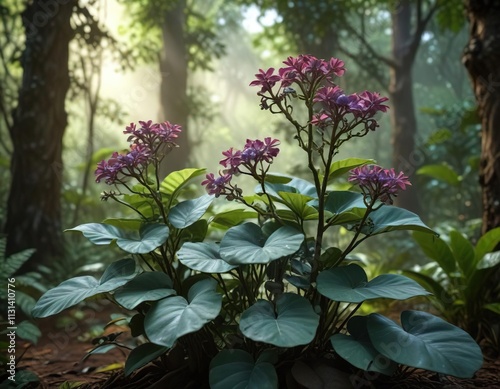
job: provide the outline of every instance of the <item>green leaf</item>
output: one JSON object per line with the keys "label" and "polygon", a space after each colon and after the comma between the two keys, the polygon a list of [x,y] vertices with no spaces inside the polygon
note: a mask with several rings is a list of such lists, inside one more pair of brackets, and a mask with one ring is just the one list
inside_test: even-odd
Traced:
{"label": "green leaf", "polygon": [[371,314],[368,319],[367,329],[373,345],[379,352],[395,362],[408,366],[432,371],[461,378],[471,378],[481,366],[483,361],[481,350],[469,334],[457,327],[437,317],[425,312],[413,311],[404,311],[401,315],[402,328],[391,320],[379,314]]}
{"label": "green leaf", "polygon": [[483,304],[483,308],[500,315],[500,303],[489,303],[484,305]]}
{"label": "green leaf", "polygon": [[302,234],[292,227],[286,226],[281,227],[274,232],[267,240],[258,225],[251,223],[245,223],[245,224],[231,228],[226,234],[222,240],[220,246],[220,254],[222,259],[232,265],[247,264],[265,264],[288,255],[294,254],[300,247],[304,238]]}
{"label": "green leaf", "polygon": [[115,241],[120,248],[125,251],[132,254],[145,254],[151,252],[164,243],[168,239],[169,230],[166,225],[157,223],[153,224],[145,224],[141,227],[138,237],[129,237],[126,231],[112,225],[100,223],[86,223],[65,231],[80,231],[88,239],[93,243],[97,245],[107,245]]}
{"label": "green leaf", "polygon": [[176,340],[185,335],[199,330],[207,323],[216,318],[220,311],[223,297],[214,291],[217,283],[214,279],[205,279],[194,284],[190,289],[188,293],[188,301],[181,296],[169,297],[153,303],[144,320],[144,327],[147,335],[151,342],[168,347],[172,347]]}
{"label": "green leaf", "polygon": [[423,223],[419,217],[419,216],[407,210],[393,206],[384,205],[369,215],[369,219],[370,223],[361,230],[365,234],[374,235],[396,230],[411,230],[425,232],[429,234],[436,235],[436,233]]}
{"label": "green leaf", "polygon": [[379,276],[368,282],[366,274],[362,268],[354,263],[349,265],[337,267],[321,272],[317,278],[317,288],[318,292],[334,301],[353,303],[359,303],[369,299],[382,298],[390,298],[398,300],[402,300],[417,296],[430,294],[416,282],[402,275],[390,274],[384,274]]}
{"label": "green leaf", "polygon": [[[361,220],[365,214],[366,210],[366,206],[363,200],[363,195],[359,193],[348,191],[333,191],[328,194],[325,204],[325,210],[332,215],[328,215],[328,220],[330,223],[338,225],[357,222]],[[331,221],[333,218],[334,222]]]}
{"label": "green leaf", "polygon": [[258,361],[255,363],[253,358],[247,351],[236,349],[230,350],[222,350],[213,358],[210,364],[209,383],[211,389],[278,389],[278,378],[274,367],[271,363]]}
{"label": "green leaf", "polygon": [[344,174],[357,167],[376,163],[376,161],[372,159],[350,158],[333,162],[330,167],[330,172],[328,177],[328,181],[332,180],[343,175]]}
{"label": "green leaf", "polygon": [[177,293],[172,287],[173,286],[172,281],[169,276],[162,272],[155,271],[153,272],[145,272],[137,276],[119,289],[114,294],[115,300],[123,307],[131,310],[144,301],[156,301]]}
{"label": "green leaf", "polygon": [[398,365],[380,353],[373,345],[370,339],[367,328],[368,320],[368,316],[354,316],[349,321],[347,326],[350,336],[343,334],[336,334],[331,337],[332,346],[339,355],[354,366],[365,371],[375,371],[389,376],[393,374]]}
{"label": "green leaf", "polygon": [[182,230],[179,238],[181,242],[202,242],[207,235],[208,229],[208,224],[206,219],[200,219],[188,227]]}
{"label": "green leaf", "polygon": [[255,341],[267,343],[280,347],[293,347],[310,343],[315,335],[319,321],[319,317],[314,311],[310,303],[306,298],[290,293],[284,293],[276,300],[276,310],[271,302],[261,299],[242,313],[239,326],[243,335]]}
{"label": "green leaf", "polygon": [[409,270],[404,270],[403,274],[409,277],[419,283],[423,287],[428,290],[432,293],[434,298],[438,300],[442,304],[448,304],[453,300],[449,293],[441,286],[441,284],[429,276],[421,273]]}
{"label": "green leaf", "polygon": [[0,268],[4,276],[9,276],[13,275],[16,271],[20,269],[23,264],[26,263],[36,250],[34,249],[28,249],[12,254],[8,257],[5,256],[7,239],[3,237],[0,241],[0,260],[4,260],[0,264]]}
{"label": "green leaf", "polygon": [[304,220],[313,218],[314,216],[318,214],[317,210],[307,203],[314,198],[298,193],[292,193],[279,191],[278,194],[281,199],[282,199],[284,204],[294,212],[299,218]]}
{"label": "green leaf", "polygon": [[[293,177],[290,181],[285,184],[273,183],[266,182],[265,185],[266,192],[274,197],[279,198],[278,192],[297,193],[313,198],[317,198],[317,194],[315,186],[311,183],[303,179]],[[263,192],[262,188],[259,184],[255,189],[255,193],[260,194],[264,193]]]}
{"label": "green leaf", "polygon": [[186,242],[178,252],[177,255],[181,263],[182,263],[191,269],[207,273],[224,273],[236,267],[236,265],[232,265],[221,259],[219,251],[219,245],[215,243],[196,243]]}
{"label": "green leaf", "polygon": [[222,229],[226,229],[237,225],[249,219],[256,219],[258,216],[257,212],[252,211],[248,211],[245,209],[235,209],[227,211],[218,213],[210,219],[210,223],[213,227]]}
{"label": "green leaf", "polygon": [[188,200],[179,203],[170,210],[168,217],[170,223],[176,228],[181,229],[189,227],[197,221],[204,215],[208,208],[214,200],[214,196],[209,195],[205,195],[196,199]]}
{"label": "green leaf", "polygon": [[20,338],[28,341],[36,345],[42,334],[39,328],[33,323],[27,320],[24,320],[17,325],[16,335]]}
{"label": "green leaf", "polygon": [[468,278],[474,270],[474,266],[475,252],[474,248],[470,242],[458,231],[452,230],[450,233],[450,247],[456,262],[459,266],[466,278]]}
{"label": "green leaf", "polygon": [[500,242],[500,226],[487,232],[482,236],[481,236],[476,245],[475,252],[475,257],[474,262],[475,268],[487,253],[491,253]]}
{"label": "green leaf", "polygon": [[144,343],[133,349],[128,356],[124,366],[125,376],[129,376],[133,372],[138,369],[142,367],[164,354],[168,351],[168,347],[158,345],[151,343]]}
{"label": "green leaf", "polygon": [[182,188],[186,186],[190,180],[203,174],[206,169],[187,168],[182,170],[173,172],[168,175],[162,182],[160,188],[161,192],[170,196],[174,199],[176,198]]}
{"label": "green leaf", "polygon": [[483,256],[481,260],[477,265],[477,270],[480,270],[491,269],[497,266],[500,262],[500,251],[494,251],[496,252],[489,253]]}
{"label": "green leaf", "polygon": [[75,305],[89,297],[102,293],[110,292],[125,284],[136,275],[135,270],[136,265],[134,259],[123,259],[111,264],[106,270],[99,281],[90,276],[83,276],[72,278],[63,282],[59,285],[43,294],[33,309],[31,314],[36,318],[41,318],[57,314],[65,309]]}
{"label": "green leaf", "polygon": [[428,176],[439,181],[442,181],[450,185],[454,186],[458,186],[461,182],[461,178],[449,165],[445,164],[436,164],[434,165],[426,165],[418,169],[416,173],[420,175]]}
{"label": "green leaf", "polygon": [[438,237],[419,232],[414,232],[413,237],[425,254],[430,258],[437,262],[447,275],[450,276],[456,272],[456,263],[452,252],[447,244],[443,240]]}

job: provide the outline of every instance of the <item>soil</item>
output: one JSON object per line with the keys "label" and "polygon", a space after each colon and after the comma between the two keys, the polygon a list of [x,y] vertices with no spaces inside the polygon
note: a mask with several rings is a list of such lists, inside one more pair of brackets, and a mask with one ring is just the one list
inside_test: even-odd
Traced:
{"label": "soil", "polygon": [[[66,382],[65,388],[71,388],[68,383],[79,383],[79,388],[123,388],[127,386],[134,387],[133,383],[124,379],[122,370],[129,351],[125,348],[115,348],[103,354],[93,354],[83,360],[87,352],[93,348],[92,339],[101,336],[114,336],[121,332],[117,339],[122,345],[134,347],[133,340],[127,332],[128,327],[112,324],[107,327],[103,335],[96,329],[103,328],[110,320],[110,314],[114,306],[97,304],[80,311],[73,310],[66,314],[38,321],[43,336],[37,345],[19,342],[16,355],[22,355],[21,360],[18,359],[17,372],[26,369],[36,374],[41,382],[37,384],[30,384],[27,388],[59,388]],[[485,358],[485,362],[473,379],[459,379],[452,377],[443,377],[426,371],[416,371],[404,379],[390,380],[386,382],[371,381],[368,387],[377,388],[460,388],[464,389],[475,388],[500,388],[500,359]],[[163,385],[158,387],[176,389],[180,386],[172,387]]]}

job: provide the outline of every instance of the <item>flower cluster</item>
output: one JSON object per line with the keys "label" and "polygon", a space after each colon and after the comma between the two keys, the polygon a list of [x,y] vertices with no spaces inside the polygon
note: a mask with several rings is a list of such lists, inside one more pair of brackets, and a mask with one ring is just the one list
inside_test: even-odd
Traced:
{"label": "flower cluster", "polygon": [[270,137],[266,137],[263,141],[258,139],[254,140],[247,139],[242,151],[231,148],[222,153],[225,158],[219,162],[225,169],[219,173],[218,178],[212,173],[206,175],[206,179],[201,184],[206,187],[207,192],[216,196],[226,195],[227,199],[231,200],[241,195],[241,190],[235,185],[231,185],[231,180],[234,175],[241,173],[251,175],[256,178],[261,174],[267,171],[268,167],[264,167],[264,163],[270,165],[279,152],[279,141]]}
{"label": "flower cluster", "polygon": [[139,120],[139,128],[135,123],[131,123],[122,133],[129,134],[128,141],[131,142],[129,151],[125,153],[114,152],[109,160],[103,160],[98,163],[95,173],[97,183],[104,179],[107,184],[111,185],[116,183],[123,182],[123,177],[139,177],[142,170],[150,163],[154,161],[159,161],[170,148],[177,146],[174,142],[181,130],[181,126],[168,122],[153,124],[151,120],[146,122]]}
{"label": "flower cluster", "polygon": [[407,185],[411,185],[407,177],[401,172],[396,174],[393,168],[391,169],[383,169],[382,167],[375,165],[366,165],[352,170],[348,181],[358,185],[365,196],[370,196],[372,201],[379,200],[386,204],[393,204],[393,200],[392,197],[396,197],[399,191],[405,190]]}
{"label": "flower cluster", "polygon": [[[258,86],[262,89],[257,93],[261,98],[261,107],[275,113],[292,112],[286,100],[290,97],[297,97],[297,92],[292,86],[296,83],[296,89],[302,93],[302,97],[310,107],[314,107],[315,113],[309,123],[317,126],[321,131],[329,127],[334,128],[336,132],[332,138],[338,140],[342,134],[349,134],[349,136],[363,136],[370,130],[375,130],[379,125],[373,118],[377,112],[386,112],[389,106],[382,104],[389,99],[381,96],[377,93],[367,91],[357,94],[347,94],[338,86],[334,83],[335,77],[341,77],[345,71],[344,61],[333,57],[328,61],[309,55],[299,55],[297,58],[289,57],[284,61],[285,67],[280,68],[276,75],[274,67],[267,70],[260,69],[255,80],[251,82],[249,86]],[[352,135],[351,130],[362,122],[366,130]],[[346,114],[351,114],[353,119],[345,120]],[[273,88],[279,83],[279,87],[275,92]]]}

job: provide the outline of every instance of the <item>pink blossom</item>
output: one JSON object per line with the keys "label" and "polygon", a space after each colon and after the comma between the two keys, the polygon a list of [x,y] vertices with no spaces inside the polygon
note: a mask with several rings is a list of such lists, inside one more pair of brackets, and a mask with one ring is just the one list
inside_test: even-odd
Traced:
{"label": "pink blossom", "polygon": [[393,168],[391,169],[383,169],[382,167],[375,165],[365,165],[351,170],[351,174],[348,181],[358,185],[362,190],[365,195],[369,195],[373,199],[378,199],[384,203],[389,204],[393,204],[393,201],[392,197],[396,197],[399,191],[405,190],[407,186],[411,184],[403,172],[396,174]]}
{"label": "pink blossom", "polygon": [[273,74],[275,69],[274,68],[270,68],[266,71],[259,69],[259,73],[255,74],[256,79],[250,83],[250,86],[261,86],[260,93],[270,92],[277,82],[281,81],[281,77]]}

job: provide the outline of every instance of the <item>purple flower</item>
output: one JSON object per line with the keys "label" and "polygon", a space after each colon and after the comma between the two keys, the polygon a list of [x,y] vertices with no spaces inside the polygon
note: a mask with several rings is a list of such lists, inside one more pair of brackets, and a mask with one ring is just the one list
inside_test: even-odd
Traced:
{"label": "purple flower", "polygon": [[393,200],[392,197],[396,197],[399,191],[405,190],[407,185],[411,185],[407,177],[401,172],[397,174],[395,173],[394,169],[383,169],[382,167],[375,165],[366,165],[352,170],[348,181],[360,186],[365,196],[369,195],[373,199],[377,199],[386,204],[393,204]]}
{"label": "purple flower", "polygon": [[329,86],[327,87],[323,87],[318,89],[313,100],[315,102],[325,103],[329,106],[336,104],[339,97],[344,95],[344,91],[340,87],[336,86]]}
{"label": "purple flower", "polygon": [[172,143],[174,139],[178,137],[178,135],[182,130],[180,125],[175,124],[165,121],[165,122],[155,125],[153,132],[157,134],[159,139],[163,142]]}
{"label": "purple flower", "polygon": [[278,156],[279,150],[276,146],[280,145],[279,144],[279,140],[268,137],[263,141],[259,140],[253,140],[247,139],[246,143],[241,154],[241,159],[243,163],[247,164],[252,165],[259,162],[265,161],[268,163],[272,163],[274,157]]}
{"label": "purple flower", "polygon": [[331,58],[329,61],[329,68],[330,72],[339,77],[340,77],[344,74],[345,70],[345,65],[343,61],[339,59],[335,58]]}
{"label": "purple flower", "polygon": [[381,97],[379,93],[375,92],[364,91],[359,95],[363,108],[364,113],[365,113],[364,117],[370,117],[374,116],[378,112],[386,112],[389,107],[381,103],[388,101],[388,97]]}
{"label": "purple flower", "polygon": [[114,152],[111,157],[108,161],[104,160],[98,163],[95,173],[96,178],[96,182],[99,183],[103,179],[105,179],[106,184],[112,185],[117,181],[118,175],[123,167],[126,165],[120,160],[120,155],[116,152]]}
{"label": "purple flower", "polygon": [[237,150],[236,150],[232,147],[226,151],[222,152],[222,153],[226,158],[222,159],[220,162],[221,165],[227,168],[233,169],[237,169],[237,168],[241,163],[242,162],[241,151]]}
{"label": "purple flower", "polygon": [[274,72],[274,68],[270,68],[266,71],[259,69],[259,74],[255,74],[256,79],[250,83],[250,86],[261,86],[260,93],[270,92],[277,82],[281,81],[281,77],[273,74]]}
{"label": "purple flower", "polygon": [[227,188],[226,185],[230,182],[232,178],[232,174],[223,174],[219,173],[219,177],[216,178],[213,173],[206,174],[206,180],[202,181],[201,185],[206,187],[208,194],[215,195],[215,197],[219,197],[220,195],[224,193]]}
{"label": "purple flower", "polygon": [[124,155],[118,155],[117,158],[120,161],[126,166],[131,168],[135,168],[141,165],[146,165],[148,162],[151,155],[151,150],[147,146],[139,144],[132,144],[130,147],[130,152]]}

